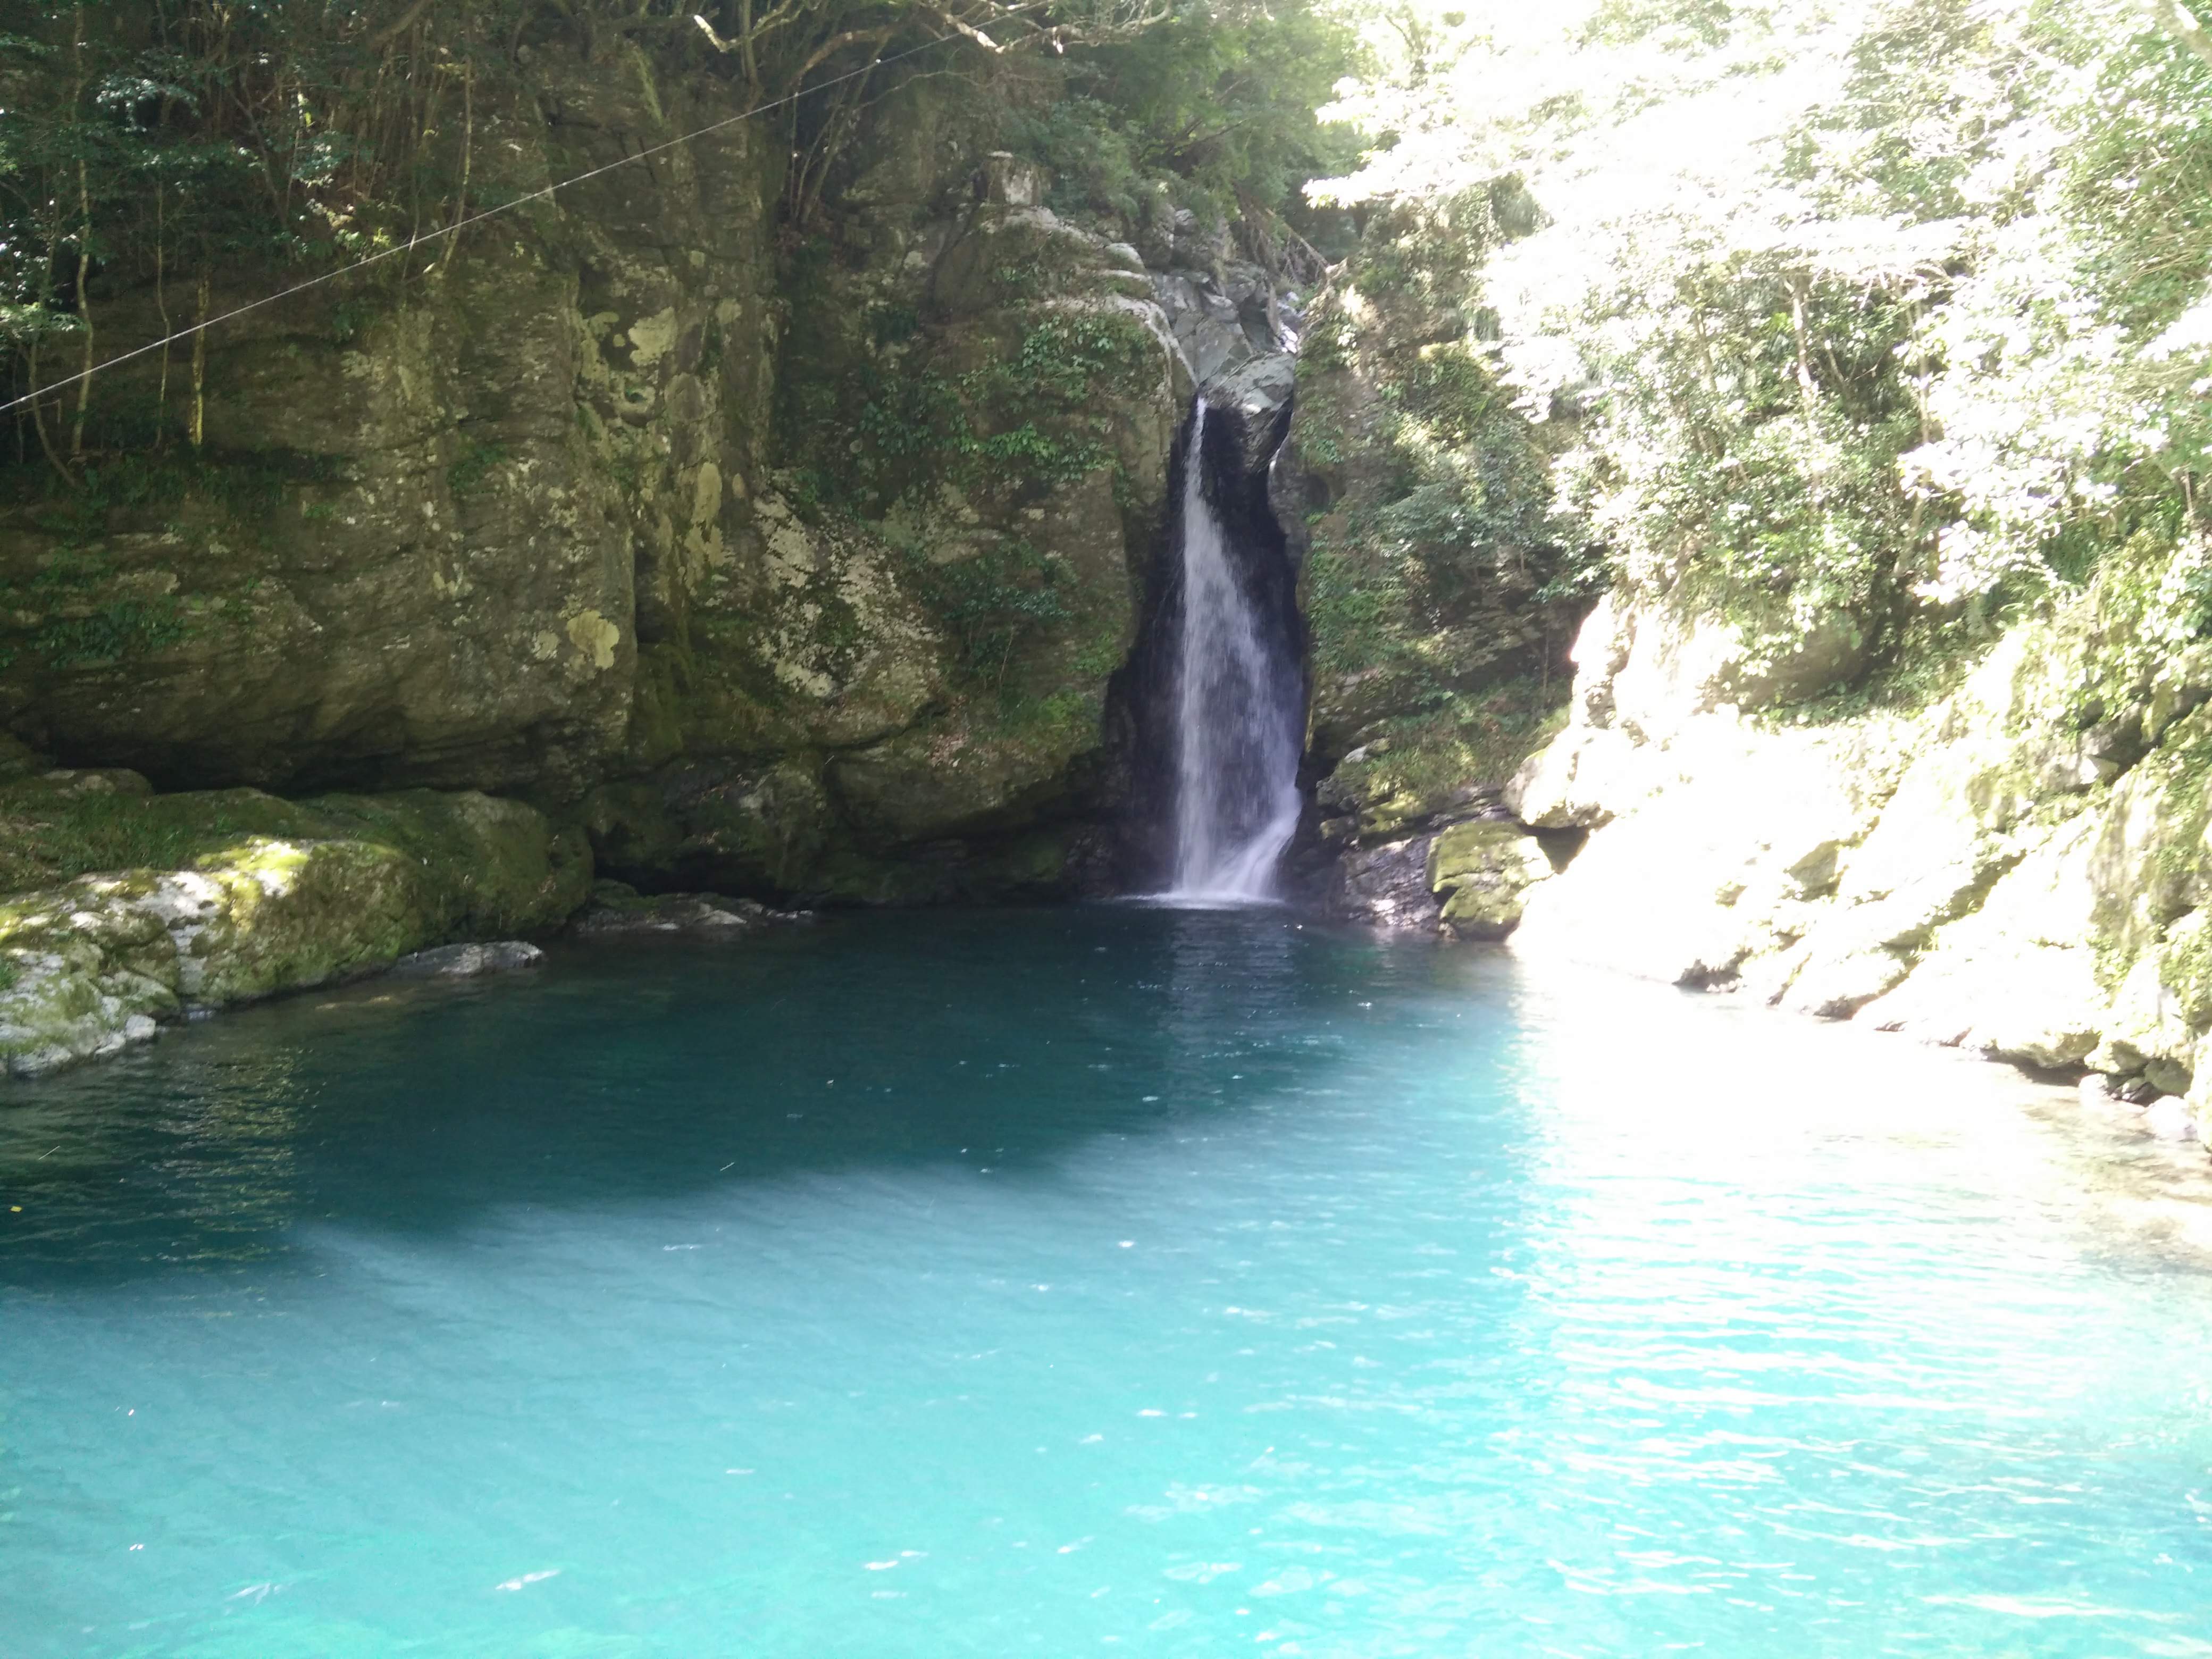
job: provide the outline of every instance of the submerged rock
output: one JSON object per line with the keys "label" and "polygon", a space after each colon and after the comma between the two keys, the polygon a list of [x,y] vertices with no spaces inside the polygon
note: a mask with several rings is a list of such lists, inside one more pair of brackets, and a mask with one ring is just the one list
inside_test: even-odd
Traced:
{"label": "submerged rock", "polygon": [[2159,1139],[2179,1142],[2195,1141],[2200,1139],[2200,1126],[2184,1102],[2174,1097],[2166,1097],[2154,1103],[2142,1112],[2142,1125]]}
{"label": "submerged rock", "polygon": [[773,909],[754,900],[699,893],[641,895],[621,882],[602,882],[596,884],[591,902],[572,923],[571,931],[582,938],[647,933],[728,933],[773,922],[805,920],[805,913]]}
{"label": "submerged rock", "polygon": [[526,941],[507,941],[456,944],[412,953],[396,961],[391,971],[398,977],[471,977],[489,973],[538,967],[544,963],[544,951]]}

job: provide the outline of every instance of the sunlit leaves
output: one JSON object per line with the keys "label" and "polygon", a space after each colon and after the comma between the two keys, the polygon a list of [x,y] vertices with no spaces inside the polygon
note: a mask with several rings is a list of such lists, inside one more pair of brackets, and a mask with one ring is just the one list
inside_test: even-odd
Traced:
{"label": "sunlit leaves", "polygon": [[[1377,144],[1361,173],[1322,187],[1341,200],[1443,197],[1510,174],[1541,208],[1541,224],[1487,258],[1470,297],[1503,320],[1493,355],[1534,417],[1565,401],[1583,412],[1580,444],[1557,469],[1561,496],[1607,544],[1619,578],[1718,607],[1777,652],[1821,609],[1840,607],[1877,626],[1905,607],[2087,580],[2100,547],[2128,544],[2134,569],[2161,537],[2175,571],[2202,565],[2198,498],[2212,421],[2212,68],[2126,0],[1896,0],[1868,8],[1789,0],[1750,8],[1714,0],[1615,0],[1559,9],[1495,3],[1447,24],[1380,31],[1386,70],[1341,101]],[[2200,578],[2157,585],[2201,620]]]}

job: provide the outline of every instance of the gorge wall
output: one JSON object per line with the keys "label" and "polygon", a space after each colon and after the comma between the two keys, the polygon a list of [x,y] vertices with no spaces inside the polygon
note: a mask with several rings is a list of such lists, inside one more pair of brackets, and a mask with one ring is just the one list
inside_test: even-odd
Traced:
{"label": "gorge wall", "polygon": [[[0,520],[0,1055],[28,1072],[148,1035],[153,1018],[358,970],[444,939],[556,927],[600,879],[805,902],[918,902],[1059,896],[1109,886],[1136,853],[1130,655],[1158,582],[1174,441],[1200,378],[1248,372],[1240,397],[1272,421],[1288,392],[1274,287],[1186,214],[1161,210],[1140,250],[1053,214],[1037,168],[993,148],[1001,113],[969,77],[897,76],[860,122],[801,236],[790,228],[788,160],[772,126],[738,120],[666,149],[668,138],[726,119],[742,89],[689,57],[561,27],[550,12],[472,108],[475,189],[491,200],[654,151],[444,244],[394,282],[317,288],[225,325],[206,341],[203,445],[94,455],[61,493],[30,450]],[[248,974],[200,971],[228,935],[201,915],[310,931],[356,907],[361,926]],[[102,377],[100,406],[177,408],[184,365],[152,354]],[[104,345],[157,337],[165,301],[151,288],[103,298]],[[269,292],[278,276],[240,268],[205,302],[216,313]],[[530,902],[473,908],[449,896],[509,884],[509,854],[526,869]],[[501,823],[498,848],[416,823]],[[162,884],[183,871],[198,896],[180,909]]]}
{"label": "gorge wall", "polygon": [[[1146,195],[1111,229],[1051,211],[1047,175],[1003,149],[988,78],[919,73],[885,84],[799,220],[789,155],[767,126],[724,122],[738,91],[700,58],[562,27],[547,14],[471,109],[477,186],[511,197],[653,150],[441,246],[394,282],[313,289],[226,325],[206,346],[203,444],[94,449],[65,492],[27,450],[0,506],[0,1060],[26,1073],[140,1040],[188,1012],[374,969],[442,940],[557,929],[586,903],[702,889],[779,903],[997,902],[1157,886],[1165,866],[1176,436],[1201,386],[1240,538],[1297,597],[1271,608],[1306,658],[1305,816],[1285,864],[1289,889],[1343,915],[1623,969],[2074,1073],[2166,1133],[2194,1134],[2212,1098],[2212,992],[2204,947],[2212,647],[2146,624],[2167,568],[2122,548],[2084,587],[1906,641],[1882,613],[1897,583],[1820,611],[1786,651],[1683,571],[1618,569],[1555,489],[1591,388],[1507,386],[1480,272],[1541,216],[1513,180],[1372,208],[1355,252],[1314,295],[1233,256],[1224,231]],[[102,406],[177,405],[184,365],[149,355],[101,383]],[[176,295],[136,287],[102,298],[107,343],[155,337]],[[240,266],[207,297],[214,312],[269,291],[271,274]]]}
{"label": "gorge wall", "polygon": [[[1053,883],[1066,854],[1024,833],[1092,808],[1080,763],[1098,748],[1103,688],[1129,643],[1134,593],[1161,513],[1168,443],[1188,389],[1141,264],[970,178],[982,159],[927,82],[879,116],[824,234],[793,252],[775,246],[781,165],[763,131],[742,122],[563,191],[550,206],[473,231],[396,294],[290,300],[222,330],[208,345],[205,457],[195,471],[141,465],[64,508],[27,502],[0,525],[0,578],[9,604],[0,716],[20,739],[64,765],[133,768],[164,788],[470,788],[512,793],[588,829],[606,866],[644,878],[865,898]],[[516,192],[600,165],[726,113],[728,88],[673,74],[618,40],[597,54],[546,44],[514,105],[477,112],[477,150]],[[894,522],[822,511],[818,483],[865,466],[870,409],[894,429],[939,413],[897,408],[901,387],[967,380],[961,443],[1052,452],[1056,468],[950,465],[907,481]],[[854,404],[830,429],[778,429],[775,415],[817,394]]]}

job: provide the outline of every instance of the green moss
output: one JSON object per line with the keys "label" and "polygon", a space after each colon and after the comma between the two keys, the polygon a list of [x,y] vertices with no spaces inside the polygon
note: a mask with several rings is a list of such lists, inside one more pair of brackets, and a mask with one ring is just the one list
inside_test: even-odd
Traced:
{"label": "green moss", "polygon": [[455,458],[447,469],[447,483],[452,494],[458,499],[465,499],[477,493],[495,469],[507,459],[507,450],[501,445],[470,439],[459,443]]}
{"label": "green moss", "polygon": [[1474,695],[1447,694],[1429,708],[1386,718],[1379,736],[1364,744],[1359,758],[1341,763],[1332,776],[1332,790],[1358,805],[1363,834],[1387,834],[1411,821],[1443,810],[1469,790],[1493,792],[1502,787],[1525,759],[1549,740],[1565,725],[1565,709],[1537,683],[1516,680]]}
{"label": "green moss", "polygon": [[368,844],[391,846],[412,858],[428,873],[436,932],[455,937],[495,937],[546,931],[561,924],[584,900],[591,877],[590,853],[580,833],[553,834],[541,814],[520,803],[476,793],[418,790],[374,796],[325,796],[305,804],[320,817],[331,833]]}
{"label": "green moss", "polygon": [[136,869],[182,869],[224,853],[252,836],[312,836],[319,825],[314,813],[251,788],[157,797],[77,782],[102,775],[77,773],[67,780],[31,779],[0,787],[0,891],[15,893],[57,884],[86,873]]}
{"label": "green moss", "polygon": [[96,872],[220,868],[233,866],[251,848],[275,842],[352,842],[390,850],[423,872],[433,931],[456,936],[489,936],[542,931],[558,925],[581,901],[590,858],[580,838],[554,836],[539,813],[518,803],[474,794],[416,791],[382,796],[331,796],[292,802],[250,788],[153,796],[116,787],[105,774],[74,774],[0,787],[0,891],[26,892]]}
{"label": "green moss", "polygon": [[[304,489],[339,478],[339,465],[327,458],[273,451],[228,457],[169,452],[108,456],[85,464],[71,484],[26,467],[0,470],[0,494],[36,503],[32,522],[49,540],[49,549],[35,564],[0,574],[0,615],[14,623],[0,629],[0,668],[26,653],[48,668],[74,668],[128,661],[163,650],[198,634],[211,606],[206,599],[177,590],[178,574],[191,575],[195,555],[213,556],[228,539],[264,544],[280,509]],[[156,591],[136,585],[109,550],[114,538],[124,533],[156,534],[186,555]]]}
{"label": "green moss", "polygon": [[299,842],[255,838],[203,863],[203,871],[224,891],[226,902],[203,937],[203,976],[194,998],[212,1004],[252,1000],[386,963],[442,937],[423,872],[403,854],[387,846],[351,842]]}

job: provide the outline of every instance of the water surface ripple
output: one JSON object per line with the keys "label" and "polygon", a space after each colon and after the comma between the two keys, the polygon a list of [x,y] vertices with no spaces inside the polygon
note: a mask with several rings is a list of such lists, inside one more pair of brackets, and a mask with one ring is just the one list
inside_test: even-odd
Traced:
{"label": "water surface ripple", "polygon": [[1534,981],[1492,954],[1302,927],[1285,913],[1102,910],[844,918],[763,940],[559,952],[541,975],[470,988],[369,986],[226,1018],[125,1061],[9,1092],[0,1126],[0,1651],[13,1658],[685,1655],[870,1659],[1098,1652],[1336,1656],[2212,1656],[2212,1303],[2198,1175],[1999,1069],[1632,984]]}

